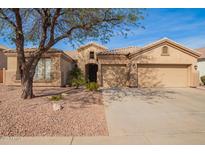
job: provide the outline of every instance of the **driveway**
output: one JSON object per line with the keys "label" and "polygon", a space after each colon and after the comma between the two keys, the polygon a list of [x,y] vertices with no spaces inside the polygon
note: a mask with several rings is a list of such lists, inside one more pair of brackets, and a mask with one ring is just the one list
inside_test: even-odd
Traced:
{"label": "driveway", "polygon": [[109,135],[115,137],[132,137],[132,142],[128,143],[131,144],[191,144],[205,144],[205,90],[190,88],[174,88],[138,89],[134,89],[129,88],[125,89],[103,90],[103,101],[106,106],[105,108],[108,127]]}

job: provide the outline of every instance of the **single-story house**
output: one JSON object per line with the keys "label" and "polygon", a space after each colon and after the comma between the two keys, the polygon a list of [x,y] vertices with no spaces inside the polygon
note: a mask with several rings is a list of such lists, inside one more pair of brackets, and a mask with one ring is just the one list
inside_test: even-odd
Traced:
{"label": "single-story house", "polygon": [[[42,61],[40,61],[36,70],[34,86],[64,86],[69,75],[69,71],[74,67],[79,67],[82,71],[86,79],[92,82],[97,82],[100,86],[107,87],[118,87],[122,86],[135,87],[196,87],[199,83],[199,74],[197,68],[197,61],[200,56],[201,55],[194,50],[186,47],[169,39],[165,38],[141,47],[131,47],[108,50],[106,47],[93,42],[80,47],[74,51],[63,51],[51,49],[48,53],[43,56]],[[7,69],[5,69],[4,78],[4,83],[8,85],[20,84],[16,79],[16,68],[17,64],[15,51],[7,50],[5,52],[7,59]]]}
{"label": "single-story house", "polygon": [[[63,51],[52,48],[47,53],[43,55],[36,68],[36,70],[33,83],[34,83],[34,86],[62,86],[66,85],[69,71],[71,71],[74,63],[73,59],[66,55]],[[4,50],[4,54],[6,55],[7,59],[7,69],[2,70],[4,71],[3,76],[4,80],[3,83],[7,85],[20,85],[20,81],[17,70],[17,54],[15,50],[9,49],[8,50]],[[30,54],[36,50],[35,48],[28,48],[30,49],[25,49],[25,55],[28,59]]]}
{"label": "single-story house", "polygon": [[205,76],[205,48],[198,48],[200,49],[196,49],[201,55],[198,59],[198,63],[197,66],[198,64],[198,68],[200,75],[200,77]]}

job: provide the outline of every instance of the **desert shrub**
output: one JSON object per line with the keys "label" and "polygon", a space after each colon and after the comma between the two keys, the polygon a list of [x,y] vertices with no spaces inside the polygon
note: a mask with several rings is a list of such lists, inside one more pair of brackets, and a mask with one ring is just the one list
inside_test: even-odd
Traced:
{"label": "desert shrub", "polygon": [[57,95],[55,95],[51,96],[50,100],[53,101],[58,101],[63,99],[63,98],[61,94]]}
{"label": "desert shrub", "polygon": [[71,86],[75,86],[77,88],[80,86],[85,84],[85,80],[82,72],[78,67],[77,67],[73,68],[73,69],[70,73],[69,85]]}
{"label": "desert shrub", "polygon": [[88,82],[86,85],[86,89],[88,89],[90,91],[97,91],[99,87],[97,83],[95,82]]}
{"label": "desert shrub", "polygon": [[204,85],[205,85],[205,75],[201,77],[201,80]]}

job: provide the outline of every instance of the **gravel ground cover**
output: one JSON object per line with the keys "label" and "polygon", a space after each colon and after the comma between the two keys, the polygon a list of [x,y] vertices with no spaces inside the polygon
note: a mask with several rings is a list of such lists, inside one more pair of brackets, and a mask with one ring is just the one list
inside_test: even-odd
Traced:
{"label": "gravel ground cover", "polygon": [[[102,103],[102,96],[100,92],[89,92],[83,89],[63,88],[48,88],[42,87],[34,88],[35,98],[30,100],[24,100],[20,99],[21,90],[20,87],[12,87],[8,86],[0,85],[0,136],[104,136],[108,135],[108,133],[104,110],[104,106]],[[49,95],[57,94],[58,93],[63,93],[63,99],[58,103],[62,103],[63,109],[59,111],[54,111],[52,107],[52,102],[48,98]]]}

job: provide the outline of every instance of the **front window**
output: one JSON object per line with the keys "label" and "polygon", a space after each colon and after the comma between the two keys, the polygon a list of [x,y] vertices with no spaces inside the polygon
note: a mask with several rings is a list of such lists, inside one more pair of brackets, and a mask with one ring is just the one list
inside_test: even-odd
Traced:
{"label": "front window", "polygon": [[94,59],[94,52],[92,50],[90,53],[90,59]]}
{"label": "front window", "polygon": [[36,67],[34,78],[34,80],[51,80],[51,59],[49,58],[44,58],[40,59]]}

